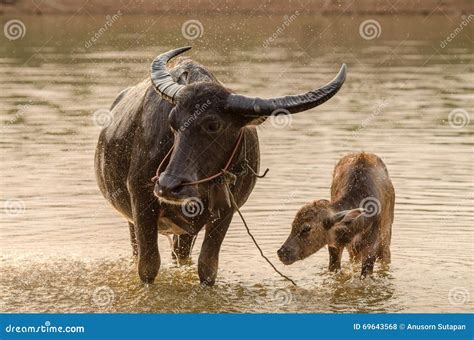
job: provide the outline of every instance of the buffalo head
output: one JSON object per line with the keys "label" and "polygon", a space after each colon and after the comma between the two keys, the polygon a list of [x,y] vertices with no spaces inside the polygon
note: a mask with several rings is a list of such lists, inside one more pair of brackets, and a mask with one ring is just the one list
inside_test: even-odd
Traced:
{"label": "buffalo head", "polygon": [[212,176],[222,170],[234,148],[241,129],[246,126],[259,124],[275,112],[295,113],[311,109],[325,102],[335,95],[341,87],[346,77],[346,65],[342,66],[337,76],[325,86],[301,95],[288,96],[265,99],[235,94],[217,82],[197,82],[185,85],[179,84],[172,78],[166,67],[168,61],[174,57],[190,49],[192,47],[183,47],[159,55],[153,62],[151,66],[151,81],[157,93],[174,106],[169,115],[169,125],[174,134],[174,147],[166,167],[161,173],[155,186],[155,195],[166,202],[178,204],[190,197],[206,197],[208,182],[194,185],[185,184]]}

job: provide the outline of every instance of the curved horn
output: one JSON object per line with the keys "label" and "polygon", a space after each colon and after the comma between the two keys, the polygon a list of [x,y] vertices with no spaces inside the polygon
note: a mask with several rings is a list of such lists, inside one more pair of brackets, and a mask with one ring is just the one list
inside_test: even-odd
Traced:
{"label": "curved horn", "polygon": [[178,55],[192,48],[190,47],[181,47],[183,48],[178,48],[159,55],[154,60],[151,65],[151,69],[150,73],[151,81],[156,91],[166,100],[175,105],[179,92],[186,86],[176,83],[167,70],[166,66],[169,60]]}
{"label": "curved horn", "polygon": [[342,86],[345,80],[347,67],[343,63],[338,74],[332,81],[320,88],[300,95],[286,96],[267,99],[248,97],[240,95],[232,94],[228,97],[226,108],[233,112],[242,114],[248,117],[255,117],[268,116],[277,110],[285,110],[291,113],[295,113],[308,110],[324,103],[336,94]]}

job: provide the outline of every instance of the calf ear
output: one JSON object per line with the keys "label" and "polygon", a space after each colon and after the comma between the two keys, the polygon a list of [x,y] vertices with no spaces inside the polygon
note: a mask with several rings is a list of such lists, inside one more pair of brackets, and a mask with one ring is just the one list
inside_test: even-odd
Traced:
{"label": "calf ear", "polygon": [[347,210],[339,212],[334,215],[334,223],[351,223],[361,215],[362,215],[364,211],[365,210],[361,208],[357,208],[355,209]]}

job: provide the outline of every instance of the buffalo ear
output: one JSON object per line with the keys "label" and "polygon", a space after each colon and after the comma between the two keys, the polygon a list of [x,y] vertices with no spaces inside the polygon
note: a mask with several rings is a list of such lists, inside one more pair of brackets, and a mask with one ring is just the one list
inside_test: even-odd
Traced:
{"label": "buffalo ear", "polygon": [[189,71],[183,71],[179,76],[177,80],[177,83],[183,85],[185,85],[187,82],[189,73],[187,72]]}
{"label": "buffalo ear", "polygon": [[334,224],[339,223],[343,223],[347,224],[352,222],[364,213],[364,209],[360,208],[356,208],[356,209],[347,210],[338,212],[333,216]]}

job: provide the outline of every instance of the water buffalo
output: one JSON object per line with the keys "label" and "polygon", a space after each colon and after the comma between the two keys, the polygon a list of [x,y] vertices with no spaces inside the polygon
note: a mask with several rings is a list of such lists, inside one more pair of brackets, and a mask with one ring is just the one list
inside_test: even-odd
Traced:
{"label": "water buffalo", "polygon": [[291,232],[287,240],[277,252],[280,259],[284,264],[291,264],[313,254],[326,245],[329,245],[329,270],[334,271],[340,268],[343,249],[347,248],[351,258],[356,261],[362,260],[361,276],[364,277],[372,273],[375,260],[379,259],[385,263],[390,263],[390,247],[392,227],[394,215],[395,192],[386,167],[382,160],[377,155],[362,152],[346,155],[339,161],[334,170],[331,191],[331,201],[325,200],[317,200],[306,205],[299,210],[293,222]]}
{"label": "water buffalo", "polygon": [[205,226],[205,234],[198,262],[198,274],[202,284],[213,285],[216,279],[220,247],[235,211],[229,200],[228,185],[238,206],[242,206],[248,198],[256,182],[255,172],[259,169],[259,145],[255,125],[260,124],[276,110],[295,113],[311,109],[325,102],[337,93],[345,80],[346,68],[344,64],[333,81],[320,88],[300,95],[263,99],[234,94],[221,83],[204,67],[189,59],[180,59],[169,72],[166,65],[170,59],[190,49],[185,46],[160,55],[152,62],[150,78],[121,92],[112,104],[111,112],[113,117],[112,123],[101,131],[95,155],[95,168],[98,185],[105,198],[128,220],[133,251],[138,257],[138,273],[143,283],[153,283],[160,266],[160,256],[157,243],[157,233],[173,235],[173,254],[180,260],[188,258],[196,235]]}

